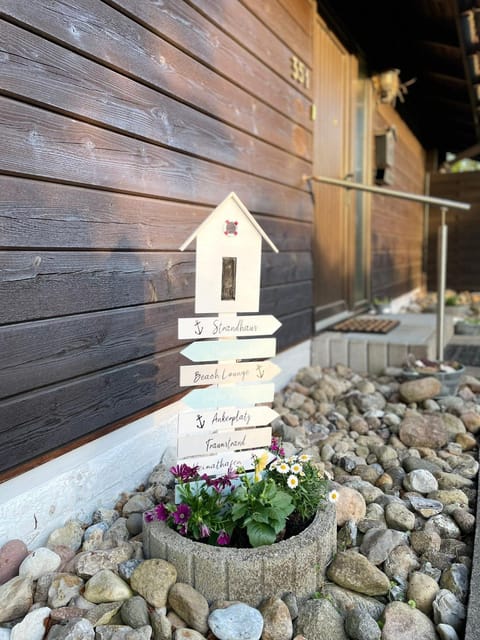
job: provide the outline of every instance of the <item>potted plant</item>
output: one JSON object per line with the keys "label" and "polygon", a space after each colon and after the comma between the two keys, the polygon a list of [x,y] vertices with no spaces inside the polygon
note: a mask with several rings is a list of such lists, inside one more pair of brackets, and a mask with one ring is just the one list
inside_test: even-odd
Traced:
{"label": "potted plant", "polygon": [[455,395],[461,377],[465,371],[465,367],[460,363],[456,361],[440,361],[425,359],[418,359],[410,353],[402,372],[402,377],[407,380],[413,380],[425,377],[435,377],[442,383],[442,387],[439,396],[451,395]]}
{"label": "potted plant", "polygon": [[391,298],[387,296],[382,297],[374,297],[373,301],[373,305],[376,313],[379,314],[391,313]]}
{"label": "potted plant", "polygon": [[475,336],[480,335],[480,316],[468,316],[455,323],[454,330],[455,334],[462,335],[473,335]]}
{"label": "potted plant", "polygon": [[197,468],[178,465],[170,469],[178,481],[176,488],[177,499],[160,504],[144,514],[144,546],[147,557],[168,560],[176,566],[179,580],[195,587],[208,599],[221,598],[242,600],[257,606],[264,597],[291,590],[306,598],[323,584],[325,569],[334,551],[336,543],[336,527],[333,492],[328,493],[328,483],[308,455],[286,457],[274,441],[272,449],[255,459],[255,469],[250,474],[239,468],[218,479],[199,474]]}

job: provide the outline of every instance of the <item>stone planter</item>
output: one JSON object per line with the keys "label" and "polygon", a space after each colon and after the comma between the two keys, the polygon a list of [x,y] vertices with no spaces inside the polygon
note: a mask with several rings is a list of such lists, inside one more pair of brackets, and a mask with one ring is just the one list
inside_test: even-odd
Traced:
{"label": "stone planter", "polygon": [[480,323],[474,324],[468,322],[462,321],[458,321],[460,322],[455,323],[454,329],[454,333],[458,335],[480,336]]}
{"label": "stone planter", "polygon": [[169,561],[176,567],[178,575],[177,580],[189,584],[199,591],[210,602],[216,599],[239,600],[256,608],[265,597],[278,596],[290,591],[295,593],[300,600],[306,599],[321,588],[325,580],[326,568],[336,550],[336,522],[335,507],[329,502],[324,510],[319,510],[313,522],[303,532],[286,540],[270,545],[249,549],[241,548],[215,547],[185,538],[161,522],[144,523],[143,535],[144,549],[147,558],[159,558]]}
{"label": "stone planter", "polygon": [[438,379],[442,384],[441,392],[440,392],[439,397],[450,395],[455,395],[462,376],[465,372],[465,367],[461,365],[461,368],[451,372],[441,372],[443,371],[435,372],[421,373],[413,371],[404,371],[401,376],[406,380],[413,380],[425,377],[433,377]]}

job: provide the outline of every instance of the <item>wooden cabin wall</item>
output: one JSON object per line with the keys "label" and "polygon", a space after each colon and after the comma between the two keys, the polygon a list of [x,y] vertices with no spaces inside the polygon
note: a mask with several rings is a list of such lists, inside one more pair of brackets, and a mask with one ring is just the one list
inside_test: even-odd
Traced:
{"label": "wooden cabin wall", "polygon": [[[372,297],[395,297],[409,292],[423,283],[422,255],[423,249],[423,205],[416,203],[375,194],[371,198],[371,270],[372,276],[371,287]],[[420,144],[391,105],[377,105],[374,113],[373,126],[375,135],[382,133],[390,126],[395,126],[397,135],[393,173],[394,181],[389,185],[380,185],[397,190],[423,195],[425,188],[425,154]]]}
{"label": "wooden cabin wall", "polygon": [[279,351],[312,335],[311,198],[300,177],[311,173],[312,125],[310,118],[311,93],[298,69],[312,69],[312,3],[308,0],[163,0],[0,0],[1,63],[0,68],[0,354],[0,472],[36,463],[39,456],[52,455],[178,394],[178,364],[185,363],[176,334],[177,318],[193,315],[194,277],[194,246],[183,254],[177,249],[229,191],[235,191],[280,250],[278,256],[264,247],[261,312],[274,314],[284,323],[277,336]]}
{"label": "wooden cabin wall", "polygon": [[[480,245],[480,171],[444,174],[440,173],[432,173],[430,181],[432,196],[469,203],[472,208],[468,211],[449,209],[446,215],[446,222],[448,227],[447,272],[447,287],[459,291],[480,291],[480,263],[478,259],[478,253]],[[427,252],[427,285],[429,290],[437,291],[437,248],[438,228],[441,223],[441,215],[439,207],[431,207],[429,215]]]}

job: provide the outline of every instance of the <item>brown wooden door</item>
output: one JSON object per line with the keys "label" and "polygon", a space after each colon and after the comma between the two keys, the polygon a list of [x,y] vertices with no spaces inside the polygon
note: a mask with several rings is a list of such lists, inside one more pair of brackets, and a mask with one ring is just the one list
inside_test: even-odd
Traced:
{"label": "brown wooden door", "polygon": [[[347,52],[317,15],[314,38],[314,54],[313,85],[316,114],[314,125],[314,175],[343,179],[349,174],[354,174],[353,136],[354,132],[355,93],[358,70],[356,59]],[[354,278],[357,267],[354,249],[355,208],[356,204],[355,194],[342,188],[312,181],[315,204],[314,254],[315,260],[315,323],[355,307]]]}

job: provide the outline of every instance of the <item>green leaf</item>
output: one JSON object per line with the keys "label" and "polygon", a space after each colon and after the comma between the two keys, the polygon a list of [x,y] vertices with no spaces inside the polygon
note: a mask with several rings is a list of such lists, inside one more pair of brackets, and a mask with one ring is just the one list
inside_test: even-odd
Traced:
{"label": "green leaf", "polygon": [[276,535],[274,530],[268,525],[263,523],[259,523],[252,521],[246,527],[249,540],[252,547],[256,547],[273,544],[275,541]]}
{"label": "green leaf", "polygon": [[256,511],[251,514],[251,519],[254,521],[268,524],[270,520],[268,512],[264,511],[260,512]]}
{"label": "green leaf", "polygon": [[231,517],[233,521],[236,521],[244,517],[247,512],[248,512],[249,506],[247,503],[235,503],[232,508],[231,513]]}

